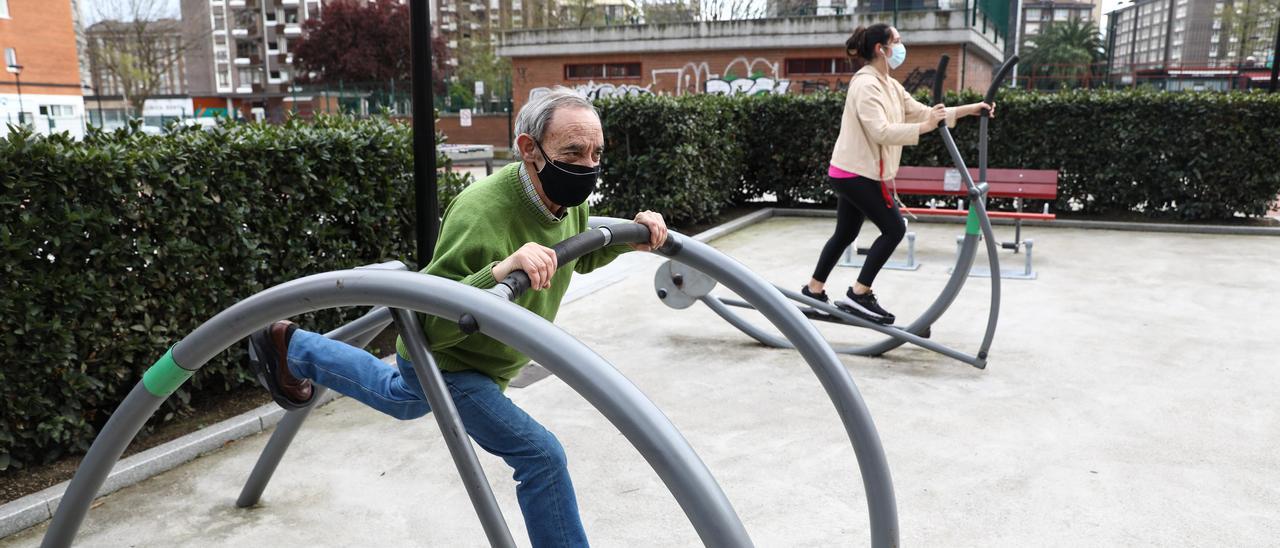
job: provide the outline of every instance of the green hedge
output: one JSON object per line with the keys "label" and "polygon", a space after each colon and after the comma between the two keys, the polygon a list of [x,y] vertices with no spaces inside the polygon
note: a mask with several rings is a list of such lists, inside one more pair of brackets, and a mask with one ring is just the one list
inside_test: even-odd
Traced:
{"label": "green hedge", "polygon": [[661,212],[670,220],[677,222],[706,220],[716,217],[724,206],[735,199],[740,190],[732,181],[739,179],[745,150],[732,144],[739,142],[745,124],[739,119],[741,112],[734,99],[716,96],[688,96],[676,97],[650,96],[641,101],[614,100],[597,102],[605,134],[605,153],[602,161],[604,174],[598,190],[602,198],[594,207],[593,213],[628,218],[645,209]]}
{"label": "green hedge", "polygon": [[[229,305],[267,287],[305,275],[397,258],[413,265],[411,133],[406,126],[383,119],[359,121],[323,117],[314,123],[294,122],[281,126],[236,124],[215,132],[190,130],[155,136],[128,129],[109,133],[91,132],[82,143],[60,136],[44,137],[16,129],[0,142],[0,254],[4,282],[0,297],[0,470],[48,462],[67,453],[85,450],[96,432],[145,369],[181,337]],[[238,364],[243,351],[219,354],[165,404],[160,416],[164,421],[187,409],[193,392],[226,391],[251,381],[251,374]],[[324,330],[359,315],[359,309],[326,311],[301,318],[304,326]],[[444,202],[466,182],[455,177],[445,181]]]}
{"label": "green hedge", "polygon": [[[1059,170],[1060,188],[1054,211],[1067,214],[1096,215],[1136,214],[1154,218],[1189,220],[1227,220],[1238,214],[1262,216],[1280,192],[1280,96],[1255,93],[1164,93],[1144,90],[1104,91],[1083,90],[1053,94],[1002,92],[990,135],[990,167]],[[599,102],[609,147],[606,173],[612,189],[626,189],[626,201],[606,192],[602,205],[625,210],[653,197],[680,196],[669,216],[676,223],[706,221],[732,202],[773,194],[782,205],[831,199],[825,187],[826,164],[837,133],[844,97],[833,93],[726,98],[709,96],[672,98],[641,96]],[[904,151],[903,165],[946,166],[952,165],[936,131]],[[968,118],[952,131],[970,166],[977,166],[977,118]],[[948,95],[947,104],[974,102],[981,97],[973,92]],[[684,203],[687,196],[696,199],[696,208]],[[707,181],[708,173],[716,173],[717,181]],[[929,198],[911,198],[908,202],[919,203]],[[643,147],[633,146],[641,134]]]}

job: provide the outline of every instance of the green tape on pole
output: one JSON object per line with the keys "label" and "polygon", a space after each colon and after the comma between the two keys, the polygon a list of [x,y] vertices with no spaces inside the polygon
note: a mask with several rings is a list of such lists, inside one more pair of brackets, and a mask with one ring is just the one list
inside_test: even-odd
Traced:
{"label": "green tape on pole", "polygon": [[966,226],[966,234],[978,235],[980,231],[980,223],[977,214],[976,208],[971,207],[968,212]]}
{"label": "green tape on pole", "polygon": [[164,356],[145,372],[143,378],[143,384],[150,393],[161,398],[166,398],[191,377],[194,372],[183,369],[173,359],[171,346]]}

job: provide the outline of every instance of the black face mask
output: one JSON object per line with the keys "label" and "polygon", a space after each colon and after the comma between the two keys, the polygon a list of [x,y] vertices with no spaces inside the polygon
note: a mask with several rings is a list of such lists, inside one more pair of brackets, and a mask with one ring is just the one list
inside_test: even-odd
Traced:
{"label": "black face mask", "polygon": [[551,201],[563,207],[572,207],[582,204],[594,190],[600,173],[599,167],[590,167],[558,161],[552,161],[542,148],[537,139],[533,140],[546,161],[543,169],[537,172],[542,183],[544,192]]}

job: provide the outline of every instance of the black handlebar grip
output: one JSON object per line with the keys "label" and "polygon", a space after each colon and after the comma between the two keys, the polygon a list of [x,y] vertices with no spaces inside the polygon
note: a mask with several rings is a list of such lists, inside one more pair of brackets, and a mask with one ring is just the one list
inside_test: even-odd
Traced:
{"label": "black handlebar grip", "polygon": [[[597,229],[585,231],[556,244],[553,248],[556,254],[557,264],[556,268],[580,258],[588,253],[606,246],[647,242],[650,236],[648,227],[637,223],[622,223],[603,227],[608,230],[608,237],[603,230]],[[515,300],[530,288],[531,282],[526,272],[518,269],[499,282],[511,289],[511,299]]]}
{"label": "black handlebar grip", "polygon": [[[1004,80],[1019,61],[1019,57],[1015,55],[1007,59],[1002,65],[993,80],[984,97],[984,102],[991,105],[994,100],[995,96]],[[984,110],[981,116],[989,116],[989,112]]]}
{"label": "black handlebar grip", "polygon": [[943,82],[945,78],[950,59],[948,55],[944,54],[940,57],[933,84],[933,97],[935,105],[943,103]]}

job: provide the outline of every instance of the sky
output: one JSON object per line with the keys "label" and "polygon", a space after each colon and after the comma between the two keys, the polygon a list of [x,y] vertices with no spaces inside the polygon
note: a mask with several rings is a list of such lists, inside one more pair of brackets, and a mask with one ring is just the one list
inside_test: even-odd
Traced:
{"label": "sky", "polygon": [[[127,6],[132,0],[80,0],[82,21],[86,27],[98,21],[99,12],[104,10],[111,11],[121,6]],[[155,3],[158,12],[164,16],[175,18],[180,18],[180,9],[179,0],[147,0]]]}
{"label": "sky", "polygon": [[[97,12],[103,8],[109,9],[113,5],[119,5],[135,0],[81,0],[82,17],[85,25],[90,25],[97,21]],[[179,0],[149,0],[156,2],[159,10],[171,17],[178,18],[180,13]],[[1120,5],[1130,3],[1130,0],[1101,0],[1102,6],[1101,13],[1106,14]]]}

